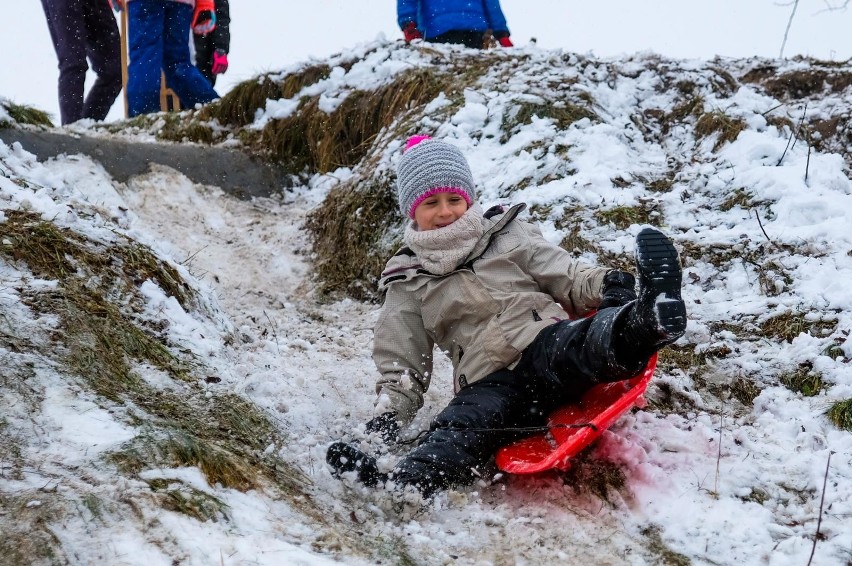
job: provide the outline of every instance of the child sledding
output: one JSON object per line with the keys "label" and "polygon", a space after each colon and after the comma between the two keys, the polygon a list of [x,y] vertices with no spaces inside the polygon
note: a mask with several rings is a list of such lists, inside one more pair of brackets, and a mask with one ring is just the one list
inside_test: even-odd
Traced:
{"label": "child sledding", "polygon": [[517,219],[525,204],[483,212],[477,203],[475,183],[465,157],[455,146],[423,136],[411,138],[397,168],[397,195],[401,212],[411,220],[405,232],[405,246],[389,261],[379,284],[387,293],[375,331],[373,355],[378,371],[376,414],[365,429],[391,444],[423,405],[423,395],[430,383],[434,345],[451,356],[456,395],[434,419],[423,439],[386,474],[379,470],[375,458],[353,445],[338,441],[329,447],[326,460],[335,474],[351,472],[365,485],[385,483],[396,489],[417,489],[425,498],[451,486],[471,484],[499,448],[524,435],[523,429],[543,426],[551,411],[579,397],[596,384],[625,380],[642,374],[653,354],[685,333],[687,318],[681,291],[682,274],[676,249],[662,231],[647,226],[636,235],[637,294],[634,276],[624,271],[588,265],[573,259],[567,251],[546,241],[537,226]]}

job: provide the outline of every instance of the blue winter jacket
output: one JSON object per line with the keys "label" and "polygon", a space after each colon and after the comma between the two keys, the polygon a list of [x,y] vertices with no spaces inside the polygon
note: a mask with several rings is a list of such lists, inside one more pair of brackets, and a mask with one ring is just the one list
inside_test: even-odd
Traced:
{"label": "blue winter jacket", "polygon": [[408,23],[414,21],[427,40],[453,30],[482,31],[489,29],[496,33],[501,32],[509,33],[506,21],[498,0],[397,0],[398,23],[401,29]]}

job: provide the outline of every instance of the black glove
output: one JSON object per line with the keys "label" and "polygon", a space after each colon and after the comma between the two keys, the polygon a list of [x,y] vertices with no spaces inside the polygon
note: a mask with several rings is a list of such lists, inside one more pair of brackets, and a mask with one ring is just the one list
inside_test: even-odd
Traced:
{"label": "black glove", "polygon": [[395,412],[385,412],[367,422],[365,426],[365,433],[379,436],[385,444],[389,444],[397,442],[400,429],[399,421],[398,423]]}
{"label": "black glove", "polygon": [[636,300],[635,285],[635,279],[632,274],[618,270],[611,270],[606,274],[604,278],[601,292],[602,300],[597,309],[602,309],[612,307],[620,307],[632,301]]}

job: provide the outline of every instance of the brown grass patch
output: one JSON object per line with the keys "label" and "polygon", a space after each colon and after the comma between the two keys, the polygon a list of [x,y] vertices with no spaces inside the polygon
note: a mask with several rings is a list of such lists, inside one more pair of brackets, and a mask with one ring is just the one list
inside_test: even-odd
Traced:
{"label": "brown grass patch", "polygon": [[501,128],[507,138],[520,126],[531,123],[534,117],[541,119],[552,119],[560,130],[566,129],[572,124],[582,119],[587,118],[592,121],[599,121],[599,117],[589,108],[563,101],[557,102],[540,102],[520,101],[514,112],[509,112],[504,118]]}
{"label": "brown grass patch", "polygon": [[0,492],[0,509],[12,517],[2,517],[2,533],[0,533],[0,563],[11,566],[28,566],[36,564],[68,564],[72,562],[63,552],[61,542],[52,530],[53,526],[59,524],[65,514],[61,502],[55,492],[39,491],[31,491],[13,497]]}
{"label": "brown grass patch", "polygon": [[730,392],[731,396],[736,399],[745,406],[750,407],[754,405],[754,399],[760,394],[761,389],[753,380],[743,377],[738,377],[731,383]]}
{"label": "brown grass patch", "polygon": [[160,496],[160,505],[165,509],[181,513],[201,521],[209,521],[218,522],[219,518],[230,519],[228,512],[229,506],[219,499],[209,494],[186,485],[182,482],[170,479],[146,480],[152,491]]}
{"label": "brown grass patch", "polygon": [[852,72],[839,72],[816,68],[788,72],[782,75],[765,80],[763,84],[768,94],[781,100],[790,99],[800,99],[822,94],[827,90],[834,93],[842,92],[852,84]]}
{"label": "brown grass patch", "polygon": [[659,526],[651,525],[642,529],[641,533],[645,538],[645,547],[655,556],[658,561],[657,563],[667,566],[688,566],[692,563],[688,557],[673,550],[663,541],[661,536],[662,530]]}
{"label": "brown grass patch", "polygon": [[156,135],[158,139],[179,143],[189,142],[210,145],[217,141],[224,136],[224,132],[216,133],[209,123],[202,120],[200,114],[192,111],[178,113],[174,112],[167,113],[162,116],[164,123]]}
{"label": "brown grass patch", "polygon": [[817,320],[806,320],[804,314],[791,312],[771,317],[759,324],[759,334],[764,337],[770,337],[783,340],[790,342],[802,333],[806,333],[816,337],[822,337],[831,333],[836,327],[837,321]]}
{"label": "brown grass patch", "polygon": [[742,82],[749,83],[760,83],[765,80],[776,76],[777,67],[773,65],[768,65],[764,64],[756,67],[748,71],[742,78]]}
{"label": "brown grass patch", "polygon": [[717,151],[726,143],[733,142],[746,127],[745,123],[742,119],[728,117],[724,112],[718,111],[701,114],[696,124],[695,129],[697,135],[702,138],[707,137],[713,134],[719,134],[712,150]]}
{"label": "brown grass patch", "polygon": [[564,484],[570,486],[578,493],[590,493],[602,500],[612,505],[611,492],[620,492],[626,488],[626,477],[622,468],[618,465],[609,461],[591,457],[592,446],[571,460],[571,467],[561,475]]}
{"label": "brown grass patch", "polygon": [[307,169],[313,172],[325,173],[341,166],[354,166],[365,156],[379,132],[401,118],[404,113],[430,101],[442,90],[444,77],[429,69],[418,69],[401,74],[391,83],[374,91],[355,91],[350,93],[336,110],[329,114],[319,108],[319,97],[304,100],[298,111],[289,117],[272,121],[266,126],[257,142],[255,149],[268,155],[292,173],[300,173]]}
{"label": "brown grass patch", "polygon": [[[23,298],[35,311],[58,316],[61,331],[54,334],[53,356],[99,396],[104,406],[125,405],[131,415],[140,409],[146,413],[136,416],[137,421],[152,427],[151,441],[123,456],[124,462],[135,462],[138,470],[171,465],[197,465],[212,483],[240,489],[252,489],[267,479],[286,493],[303,494],[306,480],[300,472],[275,457],[259,456],[268,445],[284,445],[284,437],[258,407],[241,397],[227,392],[210,395],[192,375],[193,361],[178,358],[158,336],[127,311],[144,304],[137,287],[149,278],[173,293],[188,311],[196,304],[195,296],[174,267],[160,260],[148,249],[117,234],[115,243],[94,242],[70,230],[60,228],[32,213],[9,210],[0,226],[0,238],[11,243],[0,247],[0,255],[10,261],[23,263],[39,278],[58,281],[54,288]],[[134,369],[136,364],[150,364],[175,380],[167,390],[159,390],[143,380]]]}
{"label": "brown grass patch", "polygon": [[594,214],[594,218],[601,223],[614,225],[618,230],[624,230],[635,224],[650,224],[656,226],[661,226],[663,222],[662,215],[659,210],[656,202],[650,201],[646,201],[637,206],[618,206],[608,209],[596,211]]}
{"label": "brown grass patch", "polygon": [[743,188],[738,188],[719,205],[719,210],[726,212],[731,210],[736,207],[744,209],[748,209],[754,206],[753,201],[753,196]]}
{"label": "brown grass patch", "polygon": [[705,101],[703,97],[699,95],[688,95],[684,101],[674,107],[671,112],[664,117],[662,121],[663,125],[663,134],[667,133],[675,123],[683,123],[689,116],[697,117],[703,114]]}
{"label": "brown grass patch", "polygon": [[306,227],[312,233],[314,250],[318,253],[314,268],[321,282],[320,291],[324,294],[341,292],[360,300],[376,299],[378,275],[401,241],[401,231],[394,236],[394,227],[398,230],[402,221],[397,207],[393,186],[388,179],[348,183],[331,191],[321,206],[307,217]]}
{"label": "brown grass patch", "polygon": [[265,109],[268,98],[274,100],[291,98],[307,86],[314,84],[328,77],[331,71],[330,67],[324,63],[305,67],[294,73],[286,75],[279,80],[276,73],[267,73],[257,78],[240,83],[219,100],[203,108],[200,114],[202,119],[216,118],[222,124],[240,127],[253,123],[257,109]]}

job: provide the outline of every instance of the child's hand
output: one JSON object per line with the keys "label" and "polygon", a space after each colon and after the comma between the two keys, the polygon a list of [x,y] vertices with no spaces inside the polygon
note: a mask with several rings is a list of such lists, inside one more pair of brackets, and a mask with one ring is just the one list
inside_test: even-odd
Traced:
{"label": "child's hand", "polygon": [[226,72],[229,65],[228,61],[227,54],[223,49],[216,49],[213,55],[212,72],[215,76],[215,74],[221,74]]}
{"label": "child's hand", "polygon": [[192,31],[197,35],[205,35],[213,31],[216,25],[216,17],[215,12],[208,10],[196,10],[192,24]]}

